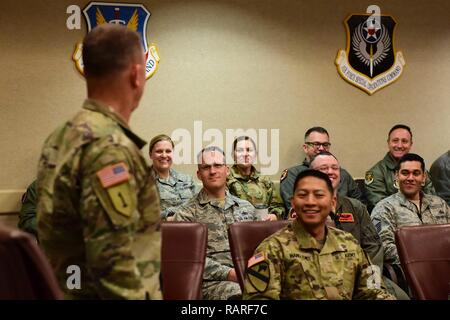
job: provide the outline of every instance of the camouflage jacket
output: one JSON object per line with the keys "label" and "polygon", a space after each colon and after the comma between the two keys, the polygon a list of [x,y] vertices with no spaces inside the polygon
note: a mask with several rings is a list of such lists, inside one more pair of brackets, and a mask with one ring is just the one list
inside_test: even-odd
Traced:
{"label": "camouflage jacket", "polygon": [[383,249],[381,240],[370,218],[370,216],[364,204],[358,200],[338,195],[337,198],[336,212],[331,214],[337,228],[350,233],[355,237],[363,250],[369,257],[371,262],[382,269],[383,265]]}
{"label": "camouflage jacket", "polygon": [[[38,179],[38,207],[37,212],[39,240],[56,274],[59,283],[67,298],[92,299],[157,299],[162,298],[159,281],[161,239],[159,230],[160,212],[158,193],[148,167],[139,149],[146,143],[135,135],[121,117],[110,108],[95,101],[89,99],[84,102],[83,109],[72,119],[54,131],[46,140],[39,162]],[[80,271],[80,288],[69,286],[68,266],[77,266]]]}
{"label": "camouflage jacket", "polygon": [[373,271],[363,251],[352,234],[327,226],[327,234],[325,242],[321,250],[319,243],[303,227],[299,221],[295,221],[263,241],[255,251],[255,255],[249,260],[244,287],[243,299],[312,299],[316,300],[329,299],[335,300],[366,299],[396,299],[383,289],[384,285],[379,274]]}
{"label": "camouflage jacket", "polygon": [[233,267],[228,238],[228,228],[232,223],[242,221],[251,221],[256,220],[254,213],[254,207],[247,201],[238,198],[232,195],[227,190],[224,205],[220,204],[219,200],[210,198],[203,188],[196,196],[181,206],[174,216],[174,221],[180,221],[197,222],[206,224],[208,228],[208,235],[207,254],[204,275],[204,280],[208,281],[225,281],[229,272]]}
{"label": "camouflage jacket", "polygon": [[155,179],[159,191],[161,210],[161,217],[165,220],[168,216],[172,216],[177,210],[178,206],[195,196],[198,191],[192,176],[180,173],[171,168],[169,172],[169,178],[167,179],[160,178],[152,166],[152,174]]}
{"label": "camouflage jacket", "polygon": [[[399,188],[395,178],[395,168],[397,164],[396,160],[388,152],[383,159],[376,164],[369,170],[365,173],[365,185],[368,208],[370,212],[376,204],[381,200],[389,196],[398,192]],[[429,177],[427,177],[426,183],[423,189],[424,192],[428,194],[435,194],[435,190]]]}
{"label": "camouflage jacket", "polygon": [[432,165],[430,169],[430,173],[432,182],[438,196],[442,197],[450,206],[450,150],[444,154],[437,159]]}
{"label": "camouflage jacket", "polygon": [[[283,172],[280,179],[280,193],[285,206],[288,211],[291,207],[290,201],[292,197],[293,193],[294,183],[298,174],[303,171],[310,168],[309,166],[309,162],[305,159],[303,163],[285,170]],[[363,196],[357,184],[349,173],[345,169],[341,168],[340,171],[341,180],[338,189],[338,195],[345,196],[357,199],[363,202]]]}
{"label": "camouflage jacket", "polygon": [[400,264],[400,262],[395,241],[395,231],[402,227],[426,224],[445,224],[450,223],[450,209],[444,200],[436,196],[424,194],[421,195],[421,206],[420,211],[415,204],[406,199],[402,192],[398,192],[382,200],[376,205],[372,212],[371,218],[374,225],[382,240],[384,251],[384,262],[394,264]]}
{"label": "camouflage jacket", "polygon": [[23,230],[32,234],[37,237],[36,213],[37,207],[36,209],[37,203],[37,183],[35,179],[28,187],[25,193],[23,194],[21,202],[22,202],[21,208],[19,214],[19,218],[18,227]]}
{"label": "camouflage jacket", "polygon": [[249,201],[255,207],[263,206],[268,208],[269,213],[273,213],[277,215],[278,219],[282,219],[285,218],[285,209],[282,200],[273,183],[267,176],[261,176],[259,172],[252,166],[251,176],[246,177],[241,175],[236,165],[235,165],[230,168],[230,173],[227,178],[227,185],[230,193],[242,199]]}

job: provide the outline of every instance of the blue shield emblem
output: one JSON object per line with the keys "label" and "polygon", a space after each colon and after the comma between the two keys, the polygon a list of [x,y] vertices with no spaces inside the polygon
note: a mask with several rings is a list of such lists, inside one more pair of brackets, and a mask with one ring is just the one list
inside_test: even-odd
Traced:
{"label": "blue shield emblem", "polygon": [[[153,43],[148,44],[146,31],[147,27],[147,23],[151,14],[142,4],[111,3],[99,2],[90,2],[83,11],[86,20],[88,31],[89,32],[98,25],[106,23],[119,24],[138,32],[141,36],[142,42],[146,57],[146,79],[150,78],[157,70],[160,60],[157,46]],[[78,70],[83,74],[82,49],[82,44],[78,42],[72,57]]]}

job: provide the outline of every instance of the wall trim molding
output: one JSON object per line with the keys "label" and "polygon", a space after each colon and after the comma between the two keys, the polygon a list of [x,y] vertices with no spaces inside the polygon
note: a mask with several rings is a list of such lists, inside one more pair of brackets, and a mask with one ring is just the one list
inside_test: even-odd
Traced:
{"label": "wall trim molding", "polygon": [[7,213],[12,213],[17,212],[20,210],[21,204],[21,198],[23,194],[26,190],[24,189],[12,189],[8,190],[0,190],[0,214]]}

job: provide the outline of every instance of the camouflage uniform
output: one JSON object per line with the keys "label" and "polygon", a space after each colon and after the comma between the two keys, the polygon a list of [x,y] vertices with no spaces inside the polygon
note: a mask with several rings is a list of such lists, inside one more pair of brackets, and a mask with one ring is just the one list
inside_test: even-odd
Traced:
{"label": "camouflage uniform", "polygon": [[207,254],[203,282],[203,298],[209,300],[224,300],[235,297],[241,294],[241,290],[237,282],[226,281],[229,272],[234,266],[231,256],[227,232],[229,225],[235,222],[256,220],[254,213],[254,208],[249,202],[240,199],[232,195],[227,190],[224,203],[217,199],[211,199],[203,188],[196,196],[181,206],[174,216],[174,221],[181,221],[198,222],[206,224],[208,228],[208,235]]}
{"label": "camouflage uniform", "polygon": [[230,193],[240,198],[248,201],[255,206],[264,206],[268,208],[269,213],[273,213],[277,215],[278,219],[282,219],[285,218],[285,211],[283,203],[272,181],[267,176],[261,176],[259,172],[252,165],[251,176],[247,177],[242,176],[239,171],[237,165],[235,165],[230,169],[230,173],[227,178],[227,185]]}
{"label": "camouflage uniform", "polygon": [[189,175],[180,173],[170,168],[168,180],[159,177],[156,171],[152,166],[152,174],[155,179],[159,191],[161,210],[161,217],[164,219],[175,214],[178,206],[195,196],[198,191],[193,178]]}
{"label": "camouflage uniform", "polygon": [[[293,194],[294,183],[296,178],[299,173],[309,168],[309,163],[305,158],[303,164],[292,167],[283,171],[280,180],[280,193],[284,203],[284,204],[288,211],[291,207],[290,201]],[[338,195],[345,196],[357,199],[363,202],[363,196],[357,184],[349,173],[345,169],[341,168],[340,171],[341,180],[338,189]]]}
{"label": "camouflage uniform", "polygon": [[249,267],[246,272],[243,299],[313,299],[317,300],[328,299],[338,300],[349,299],[396,299],[383,289],[381,278],[372,273],[369,262],[360,246],[352,235],[332,227],[327,227],[327,235],[322,250],[318,241],[311,236],[296,219],[289,225],[263,241],[255,251],[255,256],[249,260]]}
{"label": "camouflage uniform", "polygon": [[[140,151],[145,142],[135,135],[121,117],[110,108],[95,101],[87,99],[84,103],[83,108],[75,117],[53,132],[45,142],[39,163],[38,178],[38,233],[40,242],[55,272],[59,283],[67,298],[80,299],[162,299],[159,281],[161,237],[159,229],[160,211],[157,189],[148,167]],[[70,265],[77,265],[81,271],[81,289],[69,289],[66,284],[69,276],[66,272]]]}
{"label": "camouflage uniform", "polygon": [[380,201],[373,210],[371,217],[376,229],[380,236],[383,243],[384,251],[384,261],[387,263],[401,265],[397,251],[395,240],[395,231],[402,227],[426,224],[445,224],[450,223],[450,209],[443,199],[433,195],[421,194],[421,206],[420,210],[400,192],[399,192]]}
{"label": "camouflage uniform", "polygon": [[37,189],[36,191],[37,184],[35,179],[28,187],[21,200],[22,204],[19,214],[19,218],[18,227],[23,230],[32,234],[37,237],[36,215],[37,197]]}
{"label": "camouflage uniform", "polygon": [[437,195],[443,198],[450,206],[450,150],[444,154],[437,159],[432,165],[430,169],[431,178],[433,185],[436,190]]}
{"label": "camouflage uniform", "polygon": [[[365,185],[368,208],[370,212],[376,204],[381,200],[391,195],[396,193],[399,189],[398,185],[395,181],[395,169],[397,162],[388,152],[385,157],[369,170],[365,175]],[[428,194],[435,194],[435,190],[429,177],[428,176],[423,191]]]}

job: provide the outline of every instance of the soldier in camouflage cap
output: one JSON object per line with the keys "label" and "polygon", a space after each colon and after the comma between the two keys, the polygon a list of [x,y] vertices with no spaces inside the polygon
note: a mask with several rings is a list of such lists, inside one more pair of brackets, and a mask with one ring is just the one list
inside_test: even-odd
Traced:
{"label": "soldier in camouflage cap", "polygon": [[425,170],[425,164],[423,158],[415,154],[410,153],[403,156],[399,161],[396,171],[396,177],[399,182],[399,192],[380,201],[373,210],[371,217],[376,229],[380,236],[383,243],[384,253],[384,262],[399,266],[400,268],[400,262],[395,241],[395,231],[402,227],[426,224],[445,224],[450,223],[450,209],[446,202],[440,197],[424,193],[422,189],[427,177]]}
{"label": "soldier in camouflage cap", "polygon": [[[379,201],[389,196],[398,192],[399,187],[398,182],[395,178],[395,169],[400,158],[409,152],[413,144],[412,137],[412,131],[408,126],[401,124],[397,124],[390,129],[387,142],[389,151],[382,160],[377,163],[369,170],[365,173],[365,185],[368,209],[369,213]],[[424,188],[424,192],[428,194],[436,194],[430,178],[427,177]]]}
{"label": "soldier in camouflage cap", "polygon": [[247,136],[240,136],[233,141],[233,155],[235,163],[231,168],[227,180],[227,185],[230,193],[240,198],[248,201],[258,209],[265,209],[269,215],[264,220],[285,219],[285,211],[283,203],[280,196],[273,183],[268,177],[260,175],[259,171],[257,171],[253,164],[257,154],[256,145],[252,138]]}
{"label": "soldier in camouflage cap", "polygon": [[149,146],[149,155],[153,163],[151,170],[153,176],[157,184],[160,197],[161,211],[161,218],[168,220],[172,220],[173,216],[180,205],[195,196],[198,191],[192,176],[181,173],[172,168],[172,157],[174,145],[170,137],[164,134],[160,134],[151,139]]}
{"label": "soldier in camouflage cap", "polygon": [[[104,24],[91,30],[83,42],[83,56],[88,98],[79,112],[70,120],[54,131],[45,142],[39,163],[38,178],[38,234],[40,242],[53,268],[66,299],[162,299],[159,280],[161,239],[159,230],[160,214],[159,200],[156,187],[140,149],[146,144],[129,129],[128,122],[132,112],[137,108],[143,92],[145,83],[145,58],[139,34],[123,26]],[[80,286],[70,286],[68,270],[74,270],[72,266],[77,266]]]}
{"label": "soldier in camouflage cap", "polygon": [[198,222],[206,224],[208,228],[208,235],[207,254],[203,282],[203,298],[210,300],[223,300],[240,298],[241,292],[231,256],[227,232],[229,225],[235,222],[256,220],[253,206],[247,201],[238,198],[230,194],[226,187],[226,178],[228,171],[225,161],[225,155],[221,149],[212,146],[204,149],[199,153],[197,177],[202,181],[203,187],[197,196],[181,206],[174,216],[174,221],[181,221]]}
{"label": "soldier in camouflage cap", "polygon": [[298,175],[294,184],[294,195],[291,201],[292,206],[297,214],[297,218],[289,225],[263,241],[257,248],[253,257],[249,260],[244,288],[244,299],[396,299],[384,290],[384,286],[377,268],[373,268],[357,241],[351,234],[332,227],[326,226],[325,222],[336,202],[331,181],[326,174],[315,170],[308,169]]}

